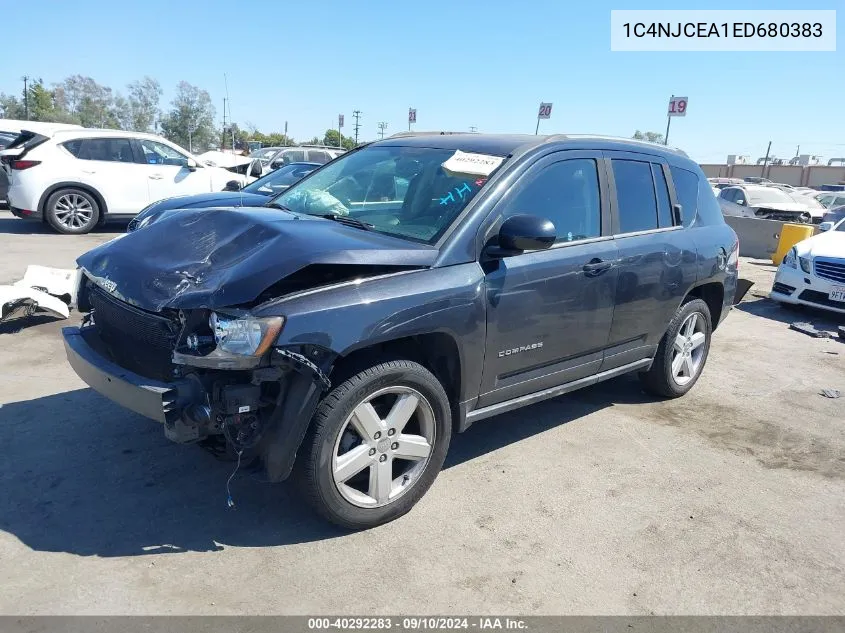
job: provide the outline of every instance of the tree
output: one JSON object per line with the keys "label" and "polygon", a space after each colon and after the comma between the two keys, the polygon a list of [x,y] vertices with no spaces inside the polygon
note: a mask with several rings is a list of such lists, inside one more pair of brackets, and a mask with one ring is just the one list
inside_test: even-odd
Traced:
{"label": "tree", "polygon": [[[320,144],[335,147],[339,146],[338,141],[339,131],[334,129],[330,129],[325,132],[323,140],[312,144]],[[340,146],[348,150],[355,147],[354,139],[350,137],[341,136]]]}
{"label": "tree", "polygon": [[64,110],[85,127],[117,128],[121,126],[114,108],[114,96],[110,87],[100,85],[90,77],[75,75],[66,79],[55,87],[56,104],[59,110]]}
{"label": "tree", "polygon": [[126,107],[128,117],[129,126],[123,128],[141,132],[147,132],[152,131],[156,119],[159,113],[159,103],[162,92],[159,82],[146,75],[141,81],[136,81],[128,85],[128,95]]}
{"label": "tree", "polygon": [[207,92],[182,80],[177,87],[176,95],[171,104],[171,111],[162,118],[161,124],[164,135],[170,140],[192,151],[194,147],[203,151],[218,139],[218,133],[215,129],[214,122],[216,111]]}
{"label": "tree", "polygon": [[16,119],[21,120],[25,119],[25,110],[24,105],[18,97],[4,93],[0,93],[0,116],[7,119]]}
{"label": "tree", "polygon": [[639,130],[636,130],[632,138],[636,140],[644,140],[650,142],[664,144],[664,135],[659,133],[646,131],[644,133]]}

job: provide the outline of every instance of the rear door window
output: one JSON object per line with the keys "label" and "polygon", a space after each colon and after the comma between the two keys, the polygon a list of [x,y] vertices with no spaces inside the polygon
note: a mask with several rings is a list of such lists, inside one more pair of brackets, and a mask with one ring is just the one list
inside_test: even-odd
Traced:
{"label": "rear door window", "polygon": [[316,162],[321,164],[325,164],[331,160],[331,156],[327,152],[320,150],[308,150],[308,160],[312,162]]}
{"label": "rear door window", "polygon": [[671,208],[671,204],[668,189],[668,185],[661,165],[652,163],[651,167],[654,180],[654,185],[656,193],[658,213],[658,222],[660,228],[667,228],[673,226]]}
{"label": "rear door window", "polygon": [[616,188],[617,204],[619,220],[619,233],[628,233],[658,229],[657,203],[651,167],[651,163],[638,161],[618,159],[612,159],[613,172]]}
{"label": "rear door window", "polygon": [[123,138],[91,138],[74,141],[70,141],[64,144],[67,150],[79,159],[112,162],[118,162],[133,163],[134,159],[130,140]]}

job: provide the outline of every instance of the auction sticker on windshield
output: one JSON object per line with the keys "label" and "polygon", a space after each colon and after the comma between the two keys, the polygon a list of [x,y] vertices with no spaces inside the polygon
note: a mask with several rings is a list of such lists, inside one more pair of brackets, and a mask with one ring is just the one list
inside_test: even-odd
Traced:
{"label": "auction sticker on windshield", "polygon": [[500,166],[504,159],[503,157],[473,153],[464,152],[457,150],[454,155],[441,164],[444,170],[453,174],[460,174],[480,176],[489,176],[494,170]]}

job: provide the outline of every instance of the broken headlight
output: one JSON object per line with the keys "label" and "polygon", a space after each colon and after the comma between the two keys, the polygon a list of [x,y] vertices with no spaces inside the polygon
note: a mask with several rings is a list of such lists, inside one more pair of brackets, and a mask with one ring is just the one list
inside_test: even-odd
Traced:
{"label": "broken headlight", "polygon": [[232,354],[251,356],[260,356],[268,350],[281,330],[284,322],[284,317],[256,318],[250,317],[234,318],[212,313],[209,319],[209,325],[213,333],[215,341],[219,350]]}

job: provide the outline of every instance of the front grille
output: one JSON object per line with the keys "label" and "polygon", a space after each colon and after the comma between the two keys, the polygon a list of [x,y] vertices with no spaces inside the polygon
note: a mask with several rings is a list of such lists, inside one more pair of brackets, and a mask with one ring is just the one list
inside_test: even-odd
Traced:
{"label": "front grille", "polygon": [[814,259],[814,271],[816,276],[838,282],[845,283],[845,260],[833,259]]}
{"label": "front grille", "polygon": [[833,301],[829,299],[827,294],[825,293],[812,290],[803,290],[798,298],[802,300],[829,307],[840,309],[845,309],[845,302]]}
{"label": "front grille", "polygon": [[784,294],[788,295],[795,291],[795,287],[785,284],[777,282],[773,284],[772,291],[776,293]]}
{"label": "front grille", "polygon": [[135,372],[152,378],[163,379],[170,377],[171,371],[171,354],[176,345],[179,331],[178,324],[164,316],[142,310],[117,299],[98,287],[91,286],[88,298],[93,311],[94,325],[100,337],[109,347],[116,362]]}

